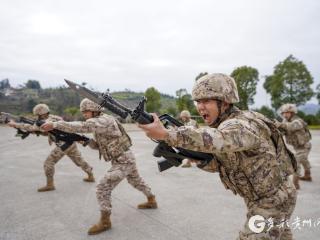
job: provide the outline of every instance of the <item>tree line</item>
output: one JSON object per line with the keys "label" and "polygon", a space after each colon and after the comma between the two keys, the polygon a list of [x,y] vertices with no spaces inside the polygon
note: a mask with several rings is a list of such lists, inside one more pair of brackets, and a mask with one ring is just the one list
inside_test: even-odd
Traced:
{"label": "tree line", "polygon": [[[313,83],[313,78],[311,74],[304,63],[296,58],[292,55],[290,55],[275,66],[272,74],[264,77],[265,79],[263,86],[266,91],[271,97],[271,108],[263,105],[260,109],[252,109],[259,112],[271,118],[277,118],[276,110],[284,103],[293,103],[299,106],[303,105],[314,96],[317,98],[320,104],[320,83],[314,91],[311,86]],[[236,106],[246,111],[250,106],[254,104],[254,98],[259,80],[259,72],[256,68],[249,66],[243,66],[235,68],[230,75],[234,78],[237,84],[240,100],[240,101]],[[176,111],[173,109],[167,109],[168,112],[176,115],[178,111],[189,110],[193,116],[198,114],[193,103],[191,95],[186,89],[183,88],[176,91]],[[147,110],[156,111],[159,107],[159,92],[153,88],[148,88],[145,94],[147,97],[150,96],[147,106]],[[316,125],[320,125],[320,111],[315,115],[307,115],[300,111],[298,114],[309,124]],[[206,73],[201,73],[194,79],[196,80]]]}
{"label": "tree line", "polygon": [[[271,97],[271,107],[263,106],[258,109],[253,109],[271,118],[277,118],[276,110],[284,103],[293,103],[299,106],[303,105],[314,96],[320,101],[320,83],[314,91],[311,86],[314,79],[304,63],[293,56],[294,55],[290,55],[275,66],[272,74],[267,76],[260,77],[259,72],[256,68],[249,66],[243,66],[235,68],[230,74],[235,80],[237,84],[240,100],[237,107],[244,110],[249,109],[254,103],[254,97],[256,94],[257,85],[261,77],[265,80],[263,86],[266,91]],[[2,104],[0,104],[1,111],[10,110],[22,113],[27,112],[31,112],[34,105],[40,102],[47,103],[55,114],[64,115],[68,118],[79,118],[81,115],[78,108],[81,97],[78,94],[65,87],[52,88],[42,89],[38,80],[29,80],[17,90],[18,92],[14,97],[6,96],[4,90],[11,87],[8,79],[0,80],[0,97]],[[184,88],[178,89],[174,97],[165,94],[161,94],[156,88],[150,87],[143,93],[136,93],[129,90],[112,94],[116,99],[132,101],[136,103],[144,94],[147,98],[146,110],[149,112],[168,113],[176,117],[183,110],[189,110],[194,117],[198,115],[190,93]],[[300,111],[299,114],[304,120],[313,125],[320,125],[320,111],[315,115],[307,115]],[[205,74],[205,72],[199,74],[195,77],[195,81]],[[83,82],[84,86],[88,83]]]}

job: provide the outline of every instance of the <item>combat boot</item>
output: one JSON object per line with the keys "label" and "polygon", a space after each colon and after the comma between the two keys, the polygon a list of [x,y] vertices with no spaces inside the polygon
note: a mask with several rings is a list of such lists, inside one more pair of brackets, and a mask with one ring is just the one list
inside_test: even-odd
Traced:
{"label": "combat boot", "polygon": [[88,182],[95,182],[95,179],[92,172],[86,174],[88,174],[88,177],[84,178],[83,177],[83,181]]}
{"label": "combat boot", "polygon": [[293,176],[293,183],[296,189],[299,190],[300,188],[299,181],[299,177],[297,176]]}
{"label": "combat boot", "polygon": [[137,208],[140,209],[156,209],[158,207],[157,204],[155,197],[156,196],[151,196],[147,198],[148,201],[144,203],[138,205]]}
{"label": "combat boot", "polygon": [[305,175],[302,177],[300,177],[300,180],[305,181],[310,181],[311,183],[312,180],[311,173],[310,169],[306,170],[305,171]]}
{"label": "combat boot", "polygon": [[55,188],[53,178],[51,178],[47,177],[47,185],[38,189],[38,192],[52,191],[56,189]]}
{"label": "combat boot", "polygon": [[110,214],[108,212],[102,211],[101,212],[101,216],[100,221],[96,224],[93,225],[88,231],[88,235],[93,235],[98,234],[102,232],[110,229],[112,225],[111,226]]}

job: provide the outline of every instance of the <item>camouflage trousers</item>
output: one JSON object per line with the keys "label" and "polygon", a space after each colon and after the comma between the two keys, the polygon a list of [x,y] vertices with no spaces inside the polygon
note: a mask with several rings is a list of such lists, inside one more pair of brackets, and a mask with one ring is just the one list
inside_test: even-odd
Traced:
{"label": "camouflage trousers", "polygon": [[98,202],[100,206],[100,211],[105,211],[111,214],[112,205],[111,204],[111,193],[114,188],[125,178],[127,179],[128,183],[138,190],[142,192],[146,197],[154,196],[150,188],[143,180],[139,174],[136,166],[134,154],[129,150],[120,156],[116,161],[112,161],[112,167],[107,171],[106,175],[102,178],[97,186],[96,194]]}
{"label": "camouflage trousers", "polygon": [[301,174],[301,165],[303,166],[304,170],[310,170],[311,166],[310,167],[310,163],[308,159],[308,156],[310,152],[311,148],[311,144],[309,143],[307,143],[304,147],[304,148],[295,149],[295,156],[297,161],[298,169],[297,171],[300,176]]}
{"label": "camouflage trousers", "polygon": [[[293,238],[291,230],[289,226],[288,222],[294,210],[296,203],[297,193],[292,181],[288,179],[280,188],[278,192],[271,197],[266,199],[262,199],[254,202],[247,202],[248,211],[247,216],[247,220],[245,224],[244,228],[239,234],[238,240],[292,240]],[[254,226],[258,228],[255,229]],[[252,224],[255,224],[253,227]]]}
{"label": "camouflage trousers", "polygon": [[73,143],[69,148],[64,151],[63,151],[58,147],[56,146],[51,152],[44,163],[44,165],[45,175],[50,178],[54,177],[55,169],[55,165],[62,157],[66,155],[79,167],[81,167],[82,170],[87,173],[91,173],[92,171],[92,167],[86,162],[84,160],[81,155],[81,154],[78,149],[76,143]]}

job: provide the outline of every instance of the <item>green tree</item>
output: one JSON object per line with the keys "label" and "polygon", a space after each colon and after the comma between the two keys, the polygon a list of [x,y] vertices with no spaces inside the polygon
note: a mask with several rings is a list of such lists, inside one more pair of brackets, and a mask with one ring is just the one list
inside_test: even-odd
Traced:
{"label": "green tree", "polygon": [[254,98],[253,98],[256,93],[256,87],[259,80],[259,73],[257,69],[247,66],[243,66],[235,69],[231,74],[231,75],[235,80],[237,85],[240,101],[240,102],[236,104],[240,109],[248,109],[248,106],[253,104],[254,102]]}
{"label": "green tree", "polygon": [[80,111],[78,107],[68,107],[64,109],[64,113],[67,114],[63,116],[64,119],[68,121],[71,121],[76,119],[80,119],[81,117]]}
{"label": "green tree", "polygon": [[195,107],[193,103],[192,96],[189,94],[188,93],[186,89],[180,89],[176,91],[176,103],[178,110],[179,111],[188,110],[191,112],[193,112],[195,109]]}
{"label": "green tree", "polygon": [[160,92],[153,87],[151,87],[147,89],[145,93],[145,97],[147,98],[146,109],[147,112],[160,112],[161,102],[160,104],[161,97]]}
{"label": "green tree", "polygon": [[39,81],[35,80],[28,80],[27,83],[25,83],[26,88],[35,89],[39,89],[37,90],[41,89],[41,85],[40,85]]}
{"label": "green tree", "polygon": [[167,113],[174,117],[177,115],[177,109],[173,106],[169,106],[164,113]]}
{"label": "green tree", "polygon": [[262,107],[258,109],[255,109],[253,110],[262,114],[271,119],[277,118],[276,117],[276,115],[274,111],[270,108],[266,106],[262,106]]}
{"label": "green tree", "polygon": [[320,105],[320,84],[319,84],[316,89],[317,91],[316,92],[316,96],[318,100],[318,101]]}
{"label": "green tree", "polygon": [[275,108],[279,108],[282,104],[287,103],[294,103],[298,106],[303,104],[307,102],[313,95],[313,90],[311,89],[311,85],[313,82],[313,78],[307,68],[303,62],[290,55],[286,59],[275,66],[274,71],[272,75],[266,77],[266,80],[264,84],[264,87],[271,96],[272,106]]}
{"label": "green tree", "polygon": [[78,107],[69,107],[65,109],[64,112],[65,113],[66,113],[72,116],[76,116],[75,115],[80,113],[80,111]]}

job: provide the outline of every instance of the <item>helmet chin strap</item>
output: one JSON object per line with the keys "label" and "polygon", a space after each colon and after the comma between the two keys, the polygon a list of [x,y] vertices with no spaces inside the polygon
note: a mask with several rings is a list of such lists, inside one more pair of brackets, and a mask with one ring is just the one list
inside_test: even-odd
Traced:
{"label": "helmet chin strap", "polygon": [[218,112],[218,116],[215,121],[210,124],[209,126],[212,127],[217,127],[225,117],[227,117],[232,111],[233,105],[231,104],[229,104],[229,106],[222,114],[222,104],[223,102],[219,100],[215,100],[217,101]]}

